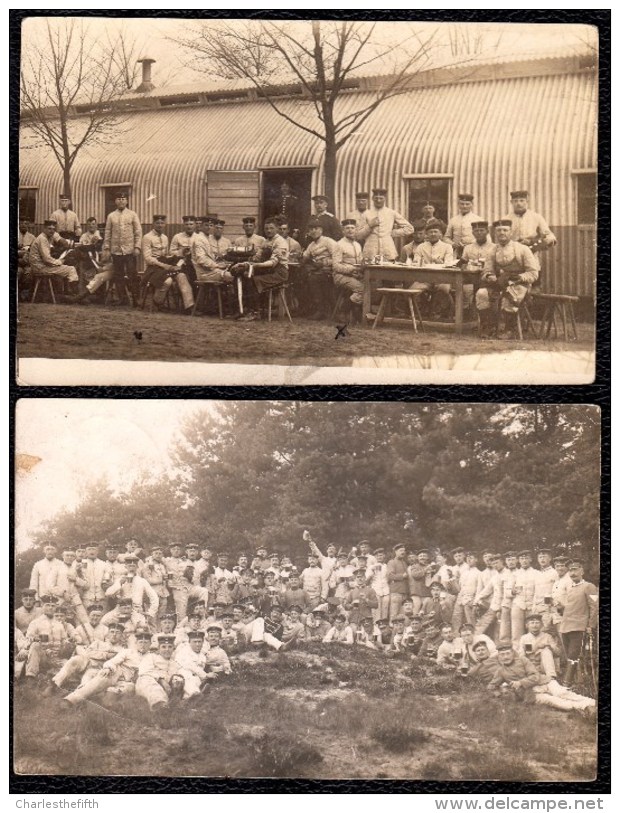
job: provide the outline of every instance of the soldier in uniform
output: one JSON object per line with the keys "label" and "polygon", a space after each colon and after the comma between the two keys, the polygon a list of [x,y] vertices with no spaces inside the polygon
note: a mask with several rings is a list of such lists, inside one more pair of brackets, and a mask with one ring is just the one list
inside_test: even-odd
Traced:
{"label": "soldier in uniform", "polygon": [[187,633],[188,644],[176,650],[175,658],[179,666],[179,673],[184,680],[184,688],[183,699],[187,700],[201,694],[201,689],[208,676],[206,669],[206,655],[203,651],[205,635],[203,630],[192,630]]}
{"label": "soldier in uniform", "polygon": [[256,233],[256,217],[252,216],[247,216],[242,219],[242,225],[244,233],[242,236],[235,238],[232,244],[234,248],[239,248],[252,249],[252,256],[256,255],[266,242],[264,237]]}
{"label": "soldier in uniform", "polygon": [[481,585],[474,599],[473,605],[474,609],[486,606],[485,611],[477,618],[475,629],[477,634],[486,633],[490,630],[494,633],[499,627],[503,589],[502,574],[505,569],[504,558],[499,554],[492,554],[491,562],[493,569],[493,574],[485,586]]}
{"label": "soldier in uniform", "polygon": [[41,601],[43,613],[31,622],[26,632],[26,636],[29,646],[25,669],[26,679],[35,679],[41,672],[53,670],[58,672],[67,656],[67,650],[73,648],[74,640],[74,628],[65,621],[64,610],[58,606],[58,600],[53,596],[41,596]]}
{"label": "soldier in uniform", "polygon": [[207,628],[207,638],[203,648],[206,656],[206,666],[208,670],[207,679],[211,680],[216,678],[221,674],[230,674],[232,671],[229,659],[227,654],[221,646],[222,629],[218,626],[212,625]]}
{"label": "soldier in uniform", "polygon": [[30,588],[34,590],[36,595],[39,599],[43,595],[52,595],[58,598],[61,596],[64,590],[63,578],[64,568],[62,562],[56,557],[57,549],[54,545],[46,545],[44,548],[44,558],[35,563],[31,572],[30,584]]}
{"label": "soldier in uniform", "polygon": [[193,215],[184,215],[182,219],[184,226],[183,231],[175,234],[172,238],[170,245],[170,254],[184,260],[183,270],[191,286],[196,281],[196,273],[191,260],[191,245],[192,239],[197,229],[196,217]]}
{"label": "soldier in uniform", "polygon": [[161,618],[166,614],[167,610],[168,599],[170,592],[167,587],[168,573],[166,566],[163,560],[163,548],[158,545],[152,548],[150,556],[146,558],[141,574],[146,580],[157,594],[159,601],[157,616],[158,621],[161,622]]}
{"label": "soldier in uniform", "polygon": [[302,312],[307,313],[310,319],[325,319],[331,311],[331,303],[332,271],[334,254],[336,243],[332,238],[323,234],[323,225],[319,218],[308,220],[308,233],[310,240],[302,256],[302,263],[300,271],[300,283],[298,290]]}
{"label": "soldier in uniform", "polygon": [[81,224],[78,216],[70,207],[71,202],[69,196],[62,192],[59,197],[60,207],[50,215],[50,219],[57,222],[58,231],[63,238],[72,241],[79,239],[82,234]]}
{"label": "soldier in uniform", "polygon": [[398,255],[393,238],[397,236],[405,237],[414,233],[414,228],[401,214],[386,206],[387,188],[376,188],[372,190],[373,205],[362,214],[363,224],[356,232],[356,239],[364,242],[363,257],[367,260],[371,260],[376,256],[380,256],[387,261],[395,261]]}
{"label": "soldier in uniform", "polygon": [[290,225],[288,221],[280,219],[280,223],[278,229],[280,235],[285,241],[289,250],[289,258],[291,262],[299,262],[303,252],[301,245],[297,240],[290,236]]}
{"label": "soldier in uniform", "polygon": [[405,557],[406,549],[404,544],[398,544],[393,547],[394,557],[387,563],[386,576],[390,591],[389,602],[389,620],[393,622],[395,617],[399,615],[403,602],[408,593],[408,572]]}
{"label": "soldier in uniform", "polygon": [[223,232],[225,224],[225,220],[216,217],[212,222],[212,233],[209,234],[207,239],[211,246],[213,255],[218,262],[223,259],[227,252],[232,246],[231,242],[227,237],[223,236]]}
{"label": "soldier in uniform", "polygon": [[366,584],[366,568],[359,567],[354,573],[356,585],[348,593],[344,598],[343,605],[348,614],[348,621],[354,633],[360,625],[361,619],[370,616],[372,611],[378,609],[378,599],[374,589]]}
{"label": "soldier in uniform", "polygon": [[365,221],[363,217],[364,213],[368,210],[370,197],[368,192],[357,192],[355,196],[356,202],[356,209],[351,211],[346,216],[346,220],[355,220],[356,231],[364,227]]}
{"label": "soldier in uniform", "polygon": [[422,614],[426,618],[430,618],[437,627],[439,631],[443,625],[451,622],[454,609],[455,598],[444,591],[441,582],[437,581],[433,581],[429,586],[430,596],[423,599],[421,609]]}
{"label": "soldier in uniform", "polygon": [[545,250],[557,243],[556,237],[549,228],[546,221],[542,216],[529,208],[529,194],[527,190],[517,190],[510,193],[511,202],[513,211],[505,215],[502,219],[511,221],[511,232],[510,239],[529,247],[533,250],[535,264],[538,271],[540,271],[540,261],[537,255],[539,251]]}
{"label": "soldier in uniform", "polygon": [[94,641],[104,641],[108,633],[109,627],[102,622],[103,614],[103,605],[99,604],[91,604],[86,608],[87,618],[84,622],[80,621],[75,625],[75,631],[76,651],[79,654]]}
{"label": "soldier in uniform", "polygon": [[314,215],[308,221],[305,231],[306,239],[314,239],[310,233],[313,224],[318,221],[321,226],[323,235],[335,241],[340,240],[343,234],[340,224],[335,215],[327,211],[328,205],[328,199],[325,195],[317,194],[312,199],[315,209]]}
{"label": "soldier in uniform", "polygon": [[58,246],[68,247],[69,243],[57,233],[57,221],[51,218],[44,221],[43,230],[32,243],[29,250],[29,256],[30,266],[33,274],[41,276],[56,276],[67,280],[69,285],[69,291],[72,296],[76,296],[79,292],[79,278],[75,267],[71,265],[66,265],[59,259],[53,257],[51,251],[53,247]]}
{"label": "soldier in uniform", "polygon": [[536,667],[538,671],[542,672],[550,678],[554,678],[557,676],[555,660],[559,656],[560,652],[558,645],[549,633],[542,630],[542,615],[538,613],[532,613],[526,617],[526,632],[521,637],[517,645],[517,652],[531,661]]}
{"label": "soldier in uniform", "polygon": [[532,553],[528,550],[522,550],[518,556],[520,568],[515,572],[515,578],[513,590],[513,599],[511,611],[511,628],[513,644],[517,645],[525,630],[525,618],[534,611],[534,594],[537,572],[531,567]]}
{"label": "soldier in uniform", "polygon": [[194,303],[194,298],[192,288],[187,276],[179,266],[180,260],[170,253],[168,236],[163,231],[167,219],[166,215],[156,214],[153,218],[153,229],[142,238],[142,252],[144,260],[145,269],[142,279],[142,286],[145,287],[150,284],[154,289],[153,298],[154,305],[159,309],[163,304],[168,291],[175,283],[181,295],[185,312],[190,314]]}
{"label": "soldier in uniform", "polygon": [[486,685],[494,678],[498,667],[498,660],[497,653],[491,655],[488,646],[484,640],[480,640],[472,646],[474,661],[469,671],[469,676],[476,678]]}
{"label": "soldier in uniform", "polygon": [[574,680],[576,671],[584,646],[586,636],[592,636],[597,625],[598,607],[598,591],[595,585],[584,580],[584,569],[581,561],[574,558],[569,567],[569,572],[571,583],[564,594],[562,608],[563,612],[559,630],[567,661],[566,673],[564,677],[564,683],[570,686]]}
{"label": "soldier in uniform", "polygon": [[466,246],[474,242],[474,237],[472,229],[473,222],[481,220],[480,216],[473,212],[473,195],[468,193],[460,193],[458,196],[458,206],[459,212],[449,220],[447,228],[445,232],[444,240],[452,245],[454,256],[460,259]]}
{"label": "soldier in uniform", "polygon": [[137,259],[140,255],[141,248],[142,230],[138,215],[133,211],[127,208],[127,193],[120,190],[116,195],[115,200],[116,209],[107,216],[104,239],[102,261],[105,262],[112,259],[115,286],[119,304],[127,304],[125,277],[127,277],[134,307],[138,307],[140,283],[137,270]]}
{"label": "soldier in uniform", "polygon": [[180,665],[173,659],[174,645],[174,635],[158,634],[156,638],[158,646],[157,653],[150,653],[141,659],[138,668],[138,675],[136,683],[136,695],[145,699],[152,711],[159,712],[168,706],[170,698],[176,691],[183,690],[184,681],[179,673]]}
{"label": "soldier in uniform", "polygon": [[[444,265],[451,265],[454,260],[452,245],[442,239],[440,222],[436,220],[426,222],[424,242],[418,245],[413,254],[413,263],[421,266]],[[410,286],[412,290],[420,290],[424,291],[432,304],[435,318],[441,317],[444,311],[452,312],[451,288],[449,283],[436,284],[432,283],[415,282]]]}
{"label": "soldier in uniform", "polygon": [[81,685],[86,683],[98,673],[103,663],[111,658],[116,654],[123,650],[122,640],[123,628],[121,624],[112,624],[106,630],[106,636],[102,639],[93,639],[76,654],[71,657],[51,679],[51,683],[43,693],[47,696],[58,693],[66,682],[79,677]]}
{"label": "soldier in uniform", "polygon": [[124,561],[128,573],[116,580],[106,591],[106,595],[110,597],[131,597],[134,611],[147,615],[154,625],[159,607],[159,596],[146,579],[138,575],[138,557],[133,555],[126,555]]}
{"label": "soldier in uniform", "polygon": [[424,221],[417,220],[412,223],[414,229],[413,238],[409,243],[405,244],[401,250],[400,257],[400,262],[410,265],[413,263],[413,257],[417,248],[425,239],[425,231],[426,225]]}
{"label": "soldier in uniform", "polygon": [[[497,332],[500,338],[514,336],[516,328],[516,317],[522,302],[539,275],[539,265],[534,255],[526,245],[511,239],[512,220],[502,219],[494,222],[496,245],[492,268],[489,273],[484,272],[480,281],[490,286],[496,286],[498,293],[495,299],[490,295],[489,302],[490,308],[494,301],[499,302],[499,307],[504,318],[504,333]],[[497,318],[491,309],[489,319]]]}
{"label": "soldier in uniform", "polygon": [[438,221],[442,236],[445,234],[447,227],[446,223],[440,218],[436,216],[436,209],[434,205],[428,202],[421,209],[421,219],[425,225],[431,220],[436,220]]}
{"label": "soldier in uniform", "polygon": [[24,588],[21,592],[21,606],[16,609],[14,615],[14,626],[23,634],[25,634],[30,623],[42,613],[41,607],[35,606],[36,598],[36,589],[32,588]]}
{"label": "soldier in uniform", "polygon": [[351,303],[352,317],[352,322],[360,322],[362,317],[362,306],[364,287],[362,280],[363,276],[361,269],[362,259],[362,247],[355,239],[356,227],[356,221],[351,218],[342,221],[344,237],[337,242],[333,248],[332,257],[332,275],[335,286],[347,292]]}
{"label": "soldier in uniform", "polygon": [[323,643],[340,643],[350,645],[354,645],[354,634],[352,628],[347,622],[346,616],[342,614],[337,614],[334,619],[333,624],[323,639]]}
{"label": "soldier in uniform", "polygon": [[30,248],[36,237],[31,233],[30,229],[32,225],[27,218],[20,218],[18,230],[18,288],[21,301],[29,296],[32,283],[32,272],[29,255]]}

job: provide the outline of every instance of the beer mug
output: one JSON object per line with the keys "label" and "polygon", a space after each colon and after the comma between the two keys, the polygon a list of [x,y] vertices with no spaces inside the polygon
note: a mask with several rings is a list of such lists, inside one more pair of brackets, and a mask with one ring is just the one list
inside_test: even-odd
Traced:
{"label": "beer mug", "polygon": [[361,630],[357,630],[356,633],[356,641],[361,644],[363,636],[363,631]]}
{"label": "beer mug", "polygon": [[548,595],[544,597],[544,604],[548,606],[551,606],[552,604],[552,596]]}
{"label": "beer mug", "polygon": [[464,676],[467,675],[467,674],[469,670],[469,666],[467,662],[464,662],[460,665],[459,670],[460,674]]}
{"label": "beer mug", "polygon": [[533,644],[531,643],[526,643],[524,646],[525,653],[528,654],[532,654],[533,652]]}
{"label": "beer mug", "polygon": [[41,633],[43,634],[39,634],[38,639],[40,643],[44,644],[48,644],[49,642],[49,634],[45,634]]}
{"label": "beer mug", "polygon": [[461,660],[463,657],[463,652],[460,650],[454,650],[452,653],[452,659],[456,661]]}

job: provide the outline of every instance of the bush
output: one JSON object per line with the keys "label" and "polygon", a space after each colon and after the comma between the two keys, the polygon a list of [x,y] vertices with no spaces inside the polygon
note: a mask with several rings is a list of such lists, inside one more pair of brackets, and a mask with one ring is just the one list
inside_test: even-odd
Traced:
{"label": "bush", "polygon": [[422,729],[412,726],[409,722],[397,719],[389,721],[384,721],[377,724],[373,727],[369,733],[370,737],[388,750],[395,753],[407,751],[414,747],[425,743],[429,738],[428,732]]}
{"label": "bush", "polygon": [[305,771],[323,761],[323,757],[317,749],[298,738],[283,732],[263,733],[252,742],[253,754],[253,768],[257,777],[297,777],[305,775]]}

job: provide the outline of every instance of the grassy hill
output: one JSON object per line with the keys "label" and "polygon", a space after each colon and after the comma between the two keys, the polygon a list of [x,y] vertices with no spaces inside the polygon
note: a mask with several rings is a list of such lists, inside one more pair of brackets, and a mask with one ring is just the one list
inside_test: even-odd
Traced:
{"label": "grassy hill", "polygon": [[424,779],[429,780],[582,781],[596,778],[596,721],[575,712],[567,713],[493,698],[472,680],[447,674],[433,665],[393,659],[356,647],[314,645],[280,654],[250,651],[233,660],[234,675],[221,678],[194,702],[170,709],[167,719],[154,720],[143,700],[107,694],[84,706],[66,710],[58,697],[44,698],[34,689],[17,685],[14,700],[14,768],[18,774],[195,776]]}

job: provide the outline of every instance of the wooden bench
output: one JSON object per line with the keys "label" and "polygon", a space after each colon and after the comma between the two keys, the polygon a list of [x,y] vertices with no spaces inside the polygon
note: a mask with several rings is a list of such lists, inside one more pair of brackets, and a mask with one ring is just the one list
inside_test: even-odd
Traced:
{"label": "wooden bench", "polygon": [[[541,301],[544,306],[538,337],[548,339],[552,328],[554,329],[554,337],[558,339],[558,328],[556,320],[556,315],[561,319],[563,331],[563,337],[565,341],[578,341],[577,326],[574,313],[573,304],[579,301],[578,296],[533,292],[532,297],[537,301]],[[569,322],[572,333],[572,337],[569,337]]]}
{"label": "wooden bench", "polygon": [[212,286],[215,290],[217,295],[219,318],[223,320],[224,318],[223,310],[222,289],[231,283],[206,280],[196,280],[195,285],[197,286],[197,290],[194,304],[191,315],[195,316],[199,307],[207,295],[208,286]]}
{"label": "wooden bench", "polygon": [[396,288],[378,288],[376,292],[381,294],[381,299],[378,311],[372,326],[373,330],[383,323],[386,307],[390,298],[403,297],[407,299],[410,314],[413,326],[414,332],[418,333],[418,322],[423,333],[424,328],[420,311],[417,299],[424,291],[420,289]]}
{"label": "wooden bench", "polygon": [[53,304],[56,304],[56,300],[55,295],[52,275],[40,275],[34,274],[35,283],[31,300],[32,304],[36,301],[36,297],[41,281],[47,281],[49,287],[49,291],[51,298]]}

